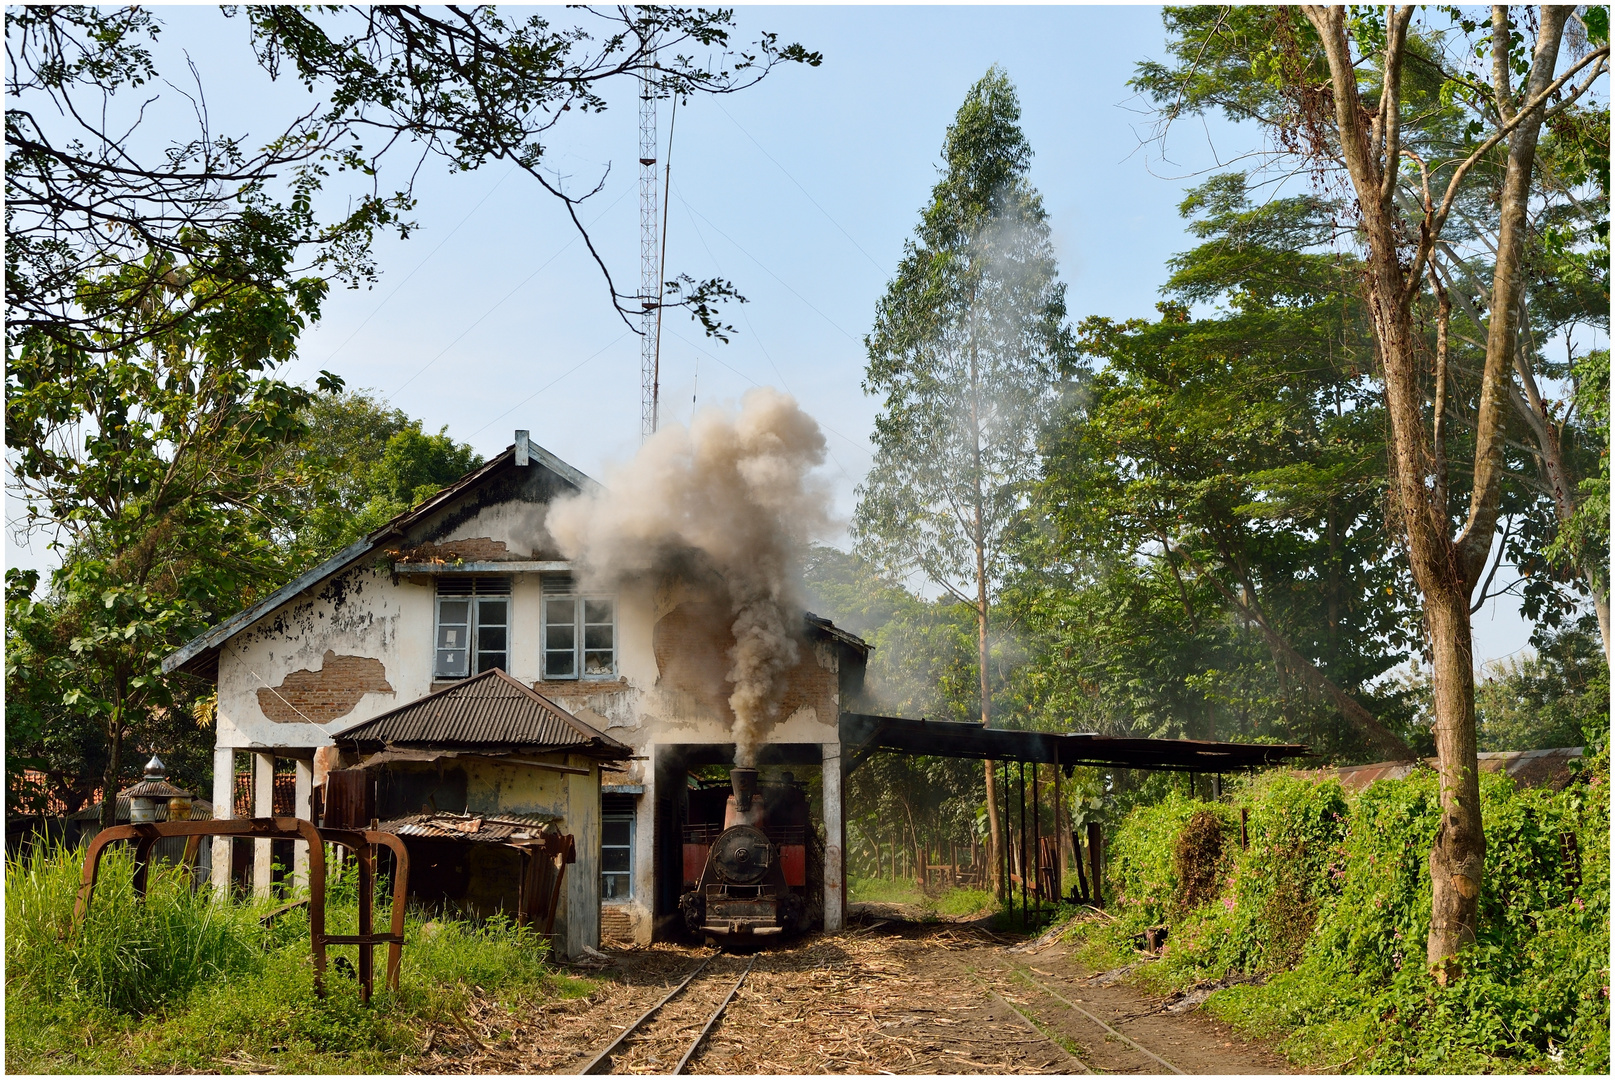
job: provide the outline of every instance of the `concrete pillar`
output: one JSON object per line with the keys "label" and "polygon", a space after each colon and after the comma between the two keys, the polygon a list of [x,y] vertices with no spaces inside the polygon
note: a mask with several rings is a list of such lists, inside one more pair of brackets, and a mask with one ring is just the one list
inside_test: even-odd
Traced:
{"label": "concrete pillar", "polygon": [[824,873],[824,928],[826,932],[840,931],[845,925],[845,869],[844,862],[845,840],[841,748],[840,742],[822,743],[822,777],[825,832]]}
{"label": "concrete pillar", "polygon": [[[313,761],[299,758],[295,762],[295,793],[294,816],[307,820],[312,820],[311,802],[313,781]],[[294,851],[292,869],[294,889],[306,889],[309,881],[309,859],[308,844],[294,840]]]}
{"label": "concrete pillar", "polygon": [[[253,793],[254,817],[265,818],[273,816],[273,785],[275,757],[272,752],[253,751],[254,773]],[[253,893],[258,897],[270,896],[272,886],[271,867],[272,852],[270,839],[254,839]]]}
{"label": "concrete pillar", "polygon": [[655,806],[657,792],[655,763],[657,746],[652,742],[643,751],[647,758],[638,771],[643,790],[637,801],[634,839],[633,900],[631,907],[635,914],[633,933],[636,945],[650,945],[653,939],[656,901],[655,860],[657,847]]}
{"label": "concrete pillar", "polygon": [[[214,754],[214,773],[212,797],[214,819],[222,820],[234,818],[234,747],[216,747]],[[220,898],[229,898],[231,856],[233,841],[227,837],[212,837],[211,881]]]}

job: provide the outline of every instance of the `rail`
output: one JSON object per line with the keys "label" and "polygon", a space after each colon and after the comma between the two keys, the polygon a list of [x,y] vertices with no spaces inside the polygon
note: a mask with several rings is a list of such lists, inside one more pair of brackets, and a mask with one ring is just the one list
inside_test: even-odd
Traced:
{"label": "rail", "polygon": [[[581,1068],[578,1075],[598,1075],[611,1073],[613,1059],[635,1035],[667,1005],[686,990],[717,954],[706,958],[692,970],[671,990],[630,1024]],[[711,1013],[695,1038],[690,1043],[670,1075],[683,1074],[691,1061],[700,1050],[708,1036],[721,1019],[756,964],[755,954],[740,976]]]}

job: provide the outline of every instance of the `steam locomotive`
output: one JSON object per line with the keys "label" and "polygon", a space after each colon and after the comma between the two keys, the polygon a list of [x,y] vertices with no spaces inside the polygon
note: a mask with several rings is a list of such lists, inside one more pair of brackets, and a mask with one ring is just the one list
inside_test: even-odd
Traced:
{"label": "steam locomotive", "polygon": [[755,768],[736,767],[730,771],[731,791],[720,807],[721,787],[690,792],[689,821],[683,836],[683,892],[678,906],[689,931],[724,939],[794,933],[806,927],[809,843],[812,838],[805,790],[787,776],[785,783],[759,785]]}

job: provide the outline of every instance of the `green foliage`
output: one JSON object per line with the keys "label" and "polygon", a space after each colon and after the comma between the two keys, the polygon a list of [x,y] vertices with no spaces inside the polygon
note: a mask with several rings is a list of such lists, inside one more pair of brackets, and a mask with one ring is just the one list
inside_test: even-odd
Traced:
{"label": "green foliage", "polygon": [[[407,1072],[421,1049],[424,1026],[452,1022],[478,993],[513,1007],[540,996],[575,996],[589,984],[557,977],[548,968],[543,940],[499,917],[477,925],[454,919],[407,918],[400,991],[379,990],[371,1006],[361,1003],[356,982],[334,967],[327,973],[325,998],[314,996],[306,911],[283,915],[266,931],[258,921],[265,905],[220,904],[207,887],[193,893],[177,871],[156,874],[145,904],[135,903],[130,885],[131,859],[126,850],[105,857],[90,919],[79,933],[71,933],[71,914],[83,852],[55,850],[8,862],[6,878],[6,1063],[9,1071],[124,1072],[220,1071],[260,1062],[285,1072]],[[327,910],[330,933],[355,932],[358,909],[350,889],[333,888]],[[351,946],[332,949],[353,959]]]}
{"label": "green foliage", "polygon": [[884,399],[875,427],[876,462],[862,486],[852,529],[862,552],[894,577],[917,571],[958,600],[976,605],[981,588],[991,593],[1004,572],[1006,530],[1021,508],[1036,466],[1035,435],[1074,359],[1065,318],[1065,287],[1058,280],[1046,211],[1027,177],[1032,152],[1019,126],[1020,104],[1006,74],[994,67],[972,87],[945,137],[943,174],[881,303],[866,344],[870,358],[863,389]]}
{"label": "green foliage", "polygon": [[181,997],[203,982],[247,970],[256,964],[264,936],[251,910],[214,904],[208,891],[193,892],[179,872],[154,872],[145,903],[136,902],[132,888],[133,854],[125,847],[110,852],[104,859],[92,907],[85,925],[74,931],[72,917],[83,853],[74,849],[42,850],[29,859],[8,861],[6,869],[6,962],[8,999],[52,1005],[71,1000],[122,1013],[139,1015]]}
{"label": "green foliage", "polygon": [[[1233,789],[1230,801],[1212,805],[1177,796],[1134,810],[1118,828],[1111,849],[1117,928],[1087,924],[1086,952],[1117,967],[1129,937],[1146,926],[1167,923],[1170,934],[1161,960],[1144,968],[1144,978],[1158,988],[1184,988],[1213,979],[1232,983],[1209,1000],[1208,1009],[1253,1034],[1274,1037],[1303,1065],[1373,1072],[1561,1071],[1602,1073],[1608,1071],[1609,797],[1607,753],[1596,758],[1562,793],[1519,788],[1495,773],[1481,777],[1486,849],[1479,941],[1462,955],[1463,977],[1441,987],[1425,972],[1424,955],[1430,908],[1428,853],[1440,816],[1437,776],[1423,769],[1404,781],[1379,781],[1357,795],[1345,793],[1337,782],[1272,773]],[[1212,894],[1184,905],[1183,838],[1214,823],[1222,839]],[[1578,881],[1565,875],[1564,836],[1573,836],[1579,849]],[[1250,811],[1248,850],[1238,847],[1239,806]]]}
{"label": "green foliage", "polygon": [[306,435],[286,451],[287,464],[302,478],[297,494],[302,517],[291,533],[292,564],[303,569],[319,563],[482,464],[482,459],[469,445],[455,442],[444,427],[436,436],[424,432],[419,421],[365,393],[358,392],[316,400],[305,410]]}
{"label": "green foliage", "polygon": [[[1286,738],[1336,757],[1384,757],[1391,739],[1365,736],[1362,723],[1348,720],[1322,680],[1330,680],[1393,731],[1407,730],[1411,703],[1394,687],[1378,690],[1377,678],[1406,659],[1414,641],[1411,582],[1392,554],[1384,511],[1384,420],[1366,314],[1355,296],[1357,263],[1329,247],[1334,230],[1331,205],[1310,195],[1253,204],[1244,174],[1225,174],[1191,191],[1181,207],[1202,243],[1174,259],[1159,322],[1088,318],[1078,331],[1098,371],[1046,434],[1036,524],[1020,537],[1022,572],[1005,594],[1007,611],[1033,631],[1032,662],[1020,677],[1034,709],[1103,731],[1198,738]],[[1217,304],[1206,317],[1192,317],[1190,304]]]}
{"label": "green foliage", "polygon": [[1483,667],[1476,689],[1477,734],[1481,751],[1519,751],[1584,745],[1592,752],[1607,743],[1609,727],[1609,675],[1599,640],[1593,633],[1573,628],[1537,633],[1542,648],[1533,655],[1496,662]]}
{"label": "green foliage", "polygon": [[[135,302],[123,296],[140,282],[128,268],[100,278],[127,277],[112,294],[95,292],[103,330],[71,337],[24,336],[7,355],[6,432],[13,488],[26,506],[26,527],[53,532],[62,563],[39,598],[37,576],[13,570],[7,578],[7,695],[28,708],[31,739],[6,749],[68,774],[79,787],[118,788],[127,774],[121,748],[126,732],[141,740],[159,715],[186,715],[188,689],[160,675],[161,658],[177,645],[278,585],[285,569],[274,531],[292,515],[293,472],[277,466],[281,449],[304,434],[302,414],[317,395],[274,378],[271,371],[292,357],[298,333],[318,315],[325,284],[303,278],[282,289],[244,289],[182,265],[165,264],[164,288]],[[106,752],[84,756],[95,730]]]}

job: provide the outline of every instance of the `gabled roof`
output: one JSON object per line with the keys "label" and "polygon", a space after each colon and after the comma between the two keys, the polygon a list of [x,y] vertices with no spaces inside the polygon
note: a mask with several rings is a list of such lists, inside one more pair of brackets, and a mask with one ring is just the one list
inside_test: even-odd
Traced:
{"label": "gabled roof", "polygon": [[[217,649],[233,636],[277,608],[350,567],[380,547],[384,541],[397,536],[516,460],[516,443],[503,452],[409,510],[397,516],[251,607],[244,609],[191,640],[164,658],[161,668],[166,675],[182,669],[203,675],[216,661]],[[525,452],[532,463],[543,466],[582,491],[598,490],[599,483],[538,445],[528,441]]]}
{"label": "gabled roof", "polygon": [[808,611],[804,616],[806,624],[833,639],[849,646],[867,656],[872,651],[872,647],[860,637],[835,625],[832,621]]}
{"label": "gabled roof", "polygon": [[568,750],[609,758],[630,757],[632,750],[579,719],[547,698],[496,667],[332,735],[337,744],[451,747],[521,747],[534,752]]}

